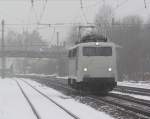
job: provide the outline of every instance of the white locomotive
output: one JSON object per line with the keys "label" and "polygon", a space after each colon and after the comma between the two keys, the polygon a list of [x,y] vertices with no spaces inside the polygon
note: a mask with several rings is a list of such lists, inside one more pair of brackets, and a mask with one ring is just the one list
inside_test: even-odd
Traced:
{"label": "white locomotive", "polygon": [[113,89],[117,84],[117,74],[116,55],[116,47],[114,43],[110,42],[93,42],[89,41],[91,42],[82,42],[78,44],[77,44],[69,49],[69,55],[68,53],[69,61],[69,70],[68,83],[69,85],[78,89],[80,89],[87,90],[87,89],[99,91],[103,91],[107,92]]}

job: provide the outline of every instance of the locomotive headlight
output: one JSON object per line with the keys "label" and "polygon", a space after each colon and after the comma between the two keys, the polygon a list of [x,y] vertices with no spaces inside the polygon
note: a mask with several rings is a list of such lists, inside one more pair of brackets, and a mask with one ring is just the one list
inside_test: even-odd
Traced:
{"label": "locomotive headlight", "polygon": [[96,45],[99,45],[99,42],[96,42]]}
{"label": "locomotive headlight", "polygon": [[87,68],[84,68],[85,73],[87,70]]}
{"label": "locomotive headlight", "polygon": [[108,72],[109,70],[111,73],[112,69],[113,68],[108,68]]}

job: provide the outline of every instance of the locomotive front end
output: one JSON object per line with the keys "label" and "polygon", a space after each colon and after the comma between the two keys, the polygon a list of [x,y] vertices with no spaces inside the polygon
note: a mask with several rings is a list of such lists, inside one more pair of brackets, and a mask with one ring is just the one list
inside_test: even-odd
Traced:
{"label": "locomotive front end", "polygon": [[80,73],[79,75],[82,80],[84,86],[82,87],[86,87],[95,88],[99,90],[105,90],[109,91],[113,89],[116,85],[117,74],[116,65],[116,54],[115,49],[113,44],[109,43],[98,43],[95,45],[91,44],[91,45],[89,44],[82,47],[82,56],[80,59],[79,66],[81,66],[80,69]]}

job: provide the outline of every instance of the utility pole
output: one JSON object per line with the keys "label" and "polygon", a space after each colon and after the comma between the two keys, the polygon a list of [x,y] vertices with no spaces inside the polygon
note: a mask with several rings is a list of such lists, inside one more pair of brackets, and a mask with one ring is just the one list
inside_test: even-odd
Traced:
{"label": "utility pole", "polygon": [[79,26],[78,35],[78,41],[76,42],[80,42],[81,40],[81,30],[82,26]]}
{"label": "utility pole", "polygon": [[4,53],[5,49],[4,34],[4,26],[5,24],[3,19],[1,23],[2,27],[2,33],[1,46],[1,50],[2,54],[1,63],[2,67],[1,72],[2,78],[5,78],[5,70],[6,66],[5,68],[6,61],[5,52]]}
{"label": "utility pole", "polygon": [[56,33],[57,37],[56,41],[57,39],[57,45],[56,43],[57,47],[56,45],[57,51],[57,55],[58,55],[57,59],[56,70],[58,76],[59,74],[59,57],[58,59],[59,55],[59,32]]}
{"label": "utility pole", "polygon": [[57,32],[57,48],[59,45],[59,32]]}

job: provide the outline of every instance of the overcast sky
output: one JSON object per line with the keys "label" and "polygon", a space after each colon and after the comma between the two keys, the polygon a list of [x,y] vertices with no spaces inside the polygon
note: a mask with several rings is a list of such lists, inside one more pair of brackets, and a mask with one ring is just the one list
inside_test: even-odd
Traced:
{"label": "overcast sky", "polygon": [[[93,22],[95,16],[98,11],[99,7],[105,3],[110,5],[114,8],[115,16],[118,20],[125,16],[135,14],[139,15],[144,19],[146,19],[150,12],[150,1],[146,0],[146,9],[144,4],[144,0],[83,0],[82,2],[83,8],[86,18],[84,16],[81,9],[81,1],[79,0],[46,0],[49,2],[42,2],[45,0],[34,0],[34,4],[31,4],[31,0],[0,0],[0,20],[4,19],[6,23],[15,24],[36,24],[37,22],[44,23],[48,23],[52,24],[57,23],[74,23],[80,22],[85,23],[87,18],[88,23],[89,22]],[[46,26],[42,28],[38,28],[42,36],[47,39],[51,39],[54,29],[54,27],[47,28],[49,27]],[[30,25],[26,26],[10,26],[6,29],[9,30],[13,30],[20,31],[33,29],[38,27],[35,25],[28,26]],[[58,27],[54,30],[60,31],[60,37],[63,37],[64,33],[64,27],[66,28],[69,26],[63,26],[63,29],[62,27]]]}

